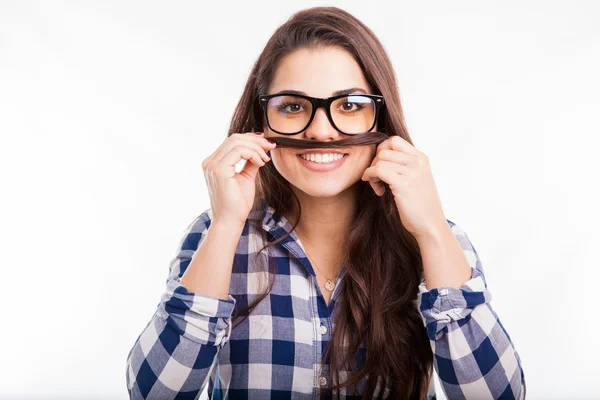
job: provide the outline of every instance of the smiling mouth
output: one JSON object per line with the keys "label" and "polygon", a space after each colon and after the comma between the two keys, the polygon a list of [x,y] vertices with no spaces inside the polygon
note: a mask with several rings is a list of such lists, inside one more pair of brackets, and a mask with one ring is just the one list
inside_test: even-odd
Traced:
{"label": "smiling mouth", "polygon": [[332,158],[328,157],[327,158],[326,160],[323,156],[319,157],[316,157],[316,155],[321,155],[321,153],[312,153],[313,154],[315,154],[315,157],[308,157],[310,158],[302,157],[306,154],[311,154],[311,153],[304,153],[304,154],[298,154],[297,156],[303,160],[308,162],[312,162],[318,164],[330,164],[335,163],[348,156],[348,154],[346,153],[323,153],[326,154],[332,154],[336,155]]}

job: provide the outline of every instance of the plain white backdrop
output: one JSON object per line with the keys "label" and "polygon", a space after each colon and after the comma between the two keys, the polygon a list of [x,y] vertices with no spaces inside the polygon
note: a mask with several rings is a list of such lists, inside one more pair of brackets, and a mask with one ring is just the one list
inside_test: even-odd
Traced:
{"label": "plain white backdrop", "polygon": [[416,147],[428,154],[446,216],[466,230],[482,260],[495,309],[519,352],[525,372],[529,399],[600,398],[598,301],[600,222],[598,187],[600,132],[600,3],[592,1],[424,2],[261,1],[257,2],[17,1],[0,1],[0,265],[2,270],[0,352],[0,398],[126,399],[125,363],[128,352],[154,312],[165,286],[169,263],[186,226],[210,205],[200,163],[224,141],[230,120],[251,67],[273,31],[295,11],[314,5],[338,5],[360,18],[380,37],[396,69],[407,125]]}

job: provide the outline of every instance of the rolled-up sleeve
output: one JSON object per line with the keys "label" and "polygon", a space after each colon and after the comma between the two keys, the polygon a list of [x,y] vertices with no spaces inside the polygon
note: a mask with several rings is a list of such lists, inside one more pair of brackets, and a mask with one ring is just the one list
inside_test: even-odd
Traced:
{"label": "rolled-up sleeve", "polygon": [[492,297],[486,282],[480,257],[466,234],[459,226],[448,220],[454,234],[464,252],[471,267],[471,277],[461,288],[447,287],[427,289],[424,278],[419,286],[417,303],[428,334],[434,355],[434,366],[443,389],[449,399],[524,399],[526,391],[525,377],[520,358],[507,332],[490,303]]}
{"label": "rolled-up sleeve", "polygon": [[165,291],[154,315],[138,337],[128,355],[126,363],[126,380],[130,399],[156,399],[193,398],[206,387],[217,360],[218,351],[227,341],[231,332],[231,318],[236,300],[231,296],[226,300],[189,292],[180,281],[193,256],[210,225],[209,212],[205,211],[189,225],[178,245],[176,256],[171,261]]}

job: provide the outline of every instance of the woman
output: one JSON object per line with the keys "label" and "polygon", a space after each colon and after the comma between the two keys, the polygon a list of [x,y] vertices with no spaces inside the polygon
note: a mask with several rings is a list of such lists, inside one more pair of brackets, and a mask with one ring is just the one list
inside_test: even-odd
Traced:
{"label": "woman", "polygon": [[[202,164],[212,205],[190,224],[170,265],[166,291],[154,315],[128,354],[126,373],[130,398],[196,398],[205,388],[211,398],[252,399],[285,398],[352,398],[435,399],[434,369],[448,398],[525,398],[525,380],[519,356],[492,307],[480,259],[464,231],[444,216],[426,155],[413,147],[404,123],[392,65],[376,36],[359,20],[339,8],[319,7],[298,12],[274,33],[253,68],[224,141]],[[235,165],[243,159],[248,160],[238,174]]]}

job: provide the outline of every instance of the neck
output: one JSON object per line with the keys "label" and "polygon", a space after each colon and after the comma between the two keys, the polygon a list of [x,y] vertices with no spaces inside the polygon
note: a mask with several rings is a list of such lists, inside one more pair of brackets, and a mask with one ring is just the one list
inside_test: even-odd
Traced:
{"label": "neck", "polygon": [[314,247],[317,246],[322,249],[339,250],[346,239],[348,229],[354,218],[357,206],[357,194],[354,186],[332,197],[313,197],[291,186],[298,197],[302,210],[300,220],[296,229],[296,233],[300,237],[302,241]]}

